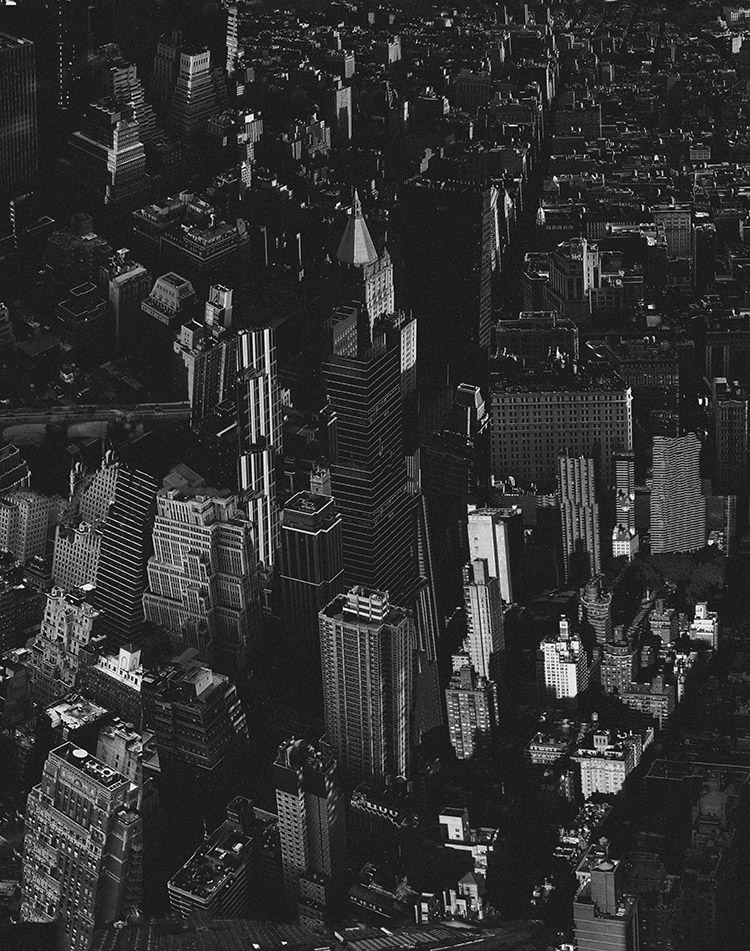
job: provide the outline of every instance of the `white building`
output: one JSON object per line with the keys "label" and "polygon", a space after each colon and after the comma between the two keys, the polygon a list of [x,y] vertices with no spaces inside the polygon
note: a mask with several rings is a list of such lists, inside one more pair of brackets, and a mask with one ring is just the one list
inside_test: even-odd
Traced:
{"label": "white building", "polygon": [[688,631],[691,641],[698,641],[707,645],[713,650],[717,650],[719,645],[719,621],[717,612],[709,611],[706,602],[698,602],[695,607],[695,614]]}
{"label": "white building", "polygon": [[498,579],[501,596],[506,603],[513,603],[514,597],[513,573],[520,569],[519,561],[523,553],[523,515],[518,505],[511,508],[490,508],[476,509],[468,513],[468,532],[470,560],[485,559],[490,577]]}
{"label": "white building", "polygon": [[464,568],[464,597],[466,613],[467,633],[465,648],[470,658],[472,667],[481,678],[491,679],[492,658],[504,649],[503,618],[503,603],[498,579],[490,574],[487,560],[478,558]]}
{"label": "white building", "polygon": [[568,618],[562,617],[559,623],[559,631],[557,636],[549,636],[543,640],[538,650],[537,663],[537,679],[540,696],[555,700],[572,700],[589,687],[589,665],[586,653],[579,635],[571,633]]}
{"label": "white building", "polygon": [[12,551],[18,561],[24,562],[35,556],[44,556],[46,548],[50,507],[50,499],[30,489],[18,488],[4,495],[0,500],[0,549],[4,548]]}

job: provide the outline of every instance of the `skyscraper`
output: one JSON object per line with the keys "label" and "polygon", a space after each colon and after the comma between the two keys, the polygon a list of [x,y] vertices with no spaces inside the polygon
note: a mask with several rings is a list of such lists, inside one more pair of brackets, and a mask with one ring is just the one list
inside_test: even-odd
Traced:
{"label": "skyscraper", "polygon": [[[401,254],[401,306],[413,312],[418,322],[418,361],[422,377],[444,380],[446,363],[467,380],[466,374],[480,369],[483,354],[487,354],[490,345],[493,211],[490,186],[459,180],[461,173],[453,180],[449,171],[442,181],[420,176],[400,186],[394,218]],[[468,382],[479,383],[479,379],[469,377]]]}
{"label": "skyscraper", "polygon": [[[111,483],[114,475],[112,494],[106,497],[106,518],[101,528],[102,536],[94,599],[95,605],[102,612],[101,629],[118,645],[129,643],[140,636],[144,616],[142,602],[146,581],[146,564],[150,550],[156,483],[150,475],[136,470],[131,470],[108,457],[94,479],[100,476],[104,487]],[[81,512],[85,517],[83,504]]]}
{"label": "skyscraper", "polygon": [[153,554],[148,563],[149,590],[142,596],[145,618],[161,625],[173,636],[175,650],[195,648],[201,660],[234,677],[247,669],[260,632],[261,610],[256,557],[250,521],[229,491],[199,487],[182,489],[163,488],[156,494],[157,510],[153,531]]}
{"label": "skyscraper", "polygon": [[300,646],[304,657],[319,661],[319,612],[343,590],[342,523],[332,498],[307,492],[299,492],[288,501],[283,509],[280,575],[282,590],[282,610],[288,629]]}
{"label": "skyscraper", "polygon": [[133,908],[141,906],[140,877],[142,858],[142,820],[134,808],[137,789],[127,778],[72,743],[66,743],[50,752],[45,764],[41,783],[33,788],[27,800],[24,845],[21,920],[42,922],[60,920],[69,951],[88,951],[95,929],[125,917]]}
{"label": "skyscraper", "polygon": [[392,604],[387,593],[356,586],[333,601],[320,612],[320,641],[323,678],[325,719],[327,736],[338,753],[338,761],[349,783],[353,785],[360,781],[380,781],[388,775],[408,775],[412,737],[413,663],[415,640],[413,623],[407,610]]}
{"label": "skyscraper", "polygon": [[414,499],[408,492],[406,461],[404,457],[399,345],[391,332],[376,338],[372,346],[358,356],[332,355],[324,364],[323,370],[330,412],[329,433],[331,451],[335,461],[331,467],[333,495],[343,518],[343,555],[345,582],[350,585],[358,583],[388,591],[399,604],[410,598],[418,582],[418,571],[415,561],[415,522]]}
{"label": "skyscraper", "polygon": [[139,123],[134,107],[128,102],[107,98],[90,104],[86,113],[83,128],[71,136],[67,161],[63,164],[63,171],[88,192],[92,192],[106,204],[115,204],[134,200],[147,194],[150,188],[145,169],[146,165],[145,150],[140,135]]}
{"label": "skyscraper", "polygon": [[584,582],[601,571],[599,507],[596,497],[595,460],[582,456],[574,457],[561,453],[558,458],[558,491],[561,509],[564,563],[566,580],[580,583]]}
{"label": "skyscraper", "polygon": [[226,62],[226,71],[228,76],[232,76],[236,69],[239,57],[238,36],[239,17],[238,12],[238,8],[236,4],[230,4],[227,9],[226,44],[227,57]]}
{"label": "skyscraper", "polygon": [[611,640],[613,635],[612,592],[604,590],[602,578],[597,576],[590,581],[580,592],[580,619],[584,627],[594,639],[597,645],[601,645]]}
{"label": "skyscraper", "polygon": [[719,495],[730,495],[747,496],[748,442],[748,401],[746,393],[736,384],[731,384],[724,378],[713,379],[712,396],[714,423],[715,451],[715,467],[713,485],[714,492]]}
{"label": "skyscraper", "polygon": [[0,33],[0,199],[3,203],[28,191],[34,184],[37,173],[37,120],[35,54],[34,44],[28,40]]}
{"label": "skyscraper", "polygon": [[652,553],[694,551],[703,547],[706,541],[705,518],[705,499],[701,493],[700,464],[701,445],[696,435],[690,434],[675,438],[656,436],[653,442],[653,479],[650,500],[651,547]]}
{"label": "skyscraper", "polygon": [[509,604],[517,600],[520,593],[524,554],[523,515],[519,507],[499,509],[489,508],[471,510],[468,515],[469,558],[472,562],[477,559],[485,559],[490,576],[498,579],[501,595],[504,601]]}
{"label": "skyscraper", "polygon": [[631,559],[639,547],[639,540],[635,525],[635,486],[634,455],[632,451],[616,452],[614,457],[615,473],[615,524],[612,535],[613,558],[624,556]]}
{"label": "skyscraper", "polygon": [[458,759],[471,759],[481,747],[489,742],[498,722],[497,689],[495,683],[477,674],[470,664],[455,671],[445,691],[446,704],[450,739]]}
{"label": "skyscraper", "polygon": [[178,70],[167,111],[167,126],[176,136],[188,142],[194,142],[205,133],[208,119],[220,110],[222,103],[217,77],[211,65],[211,55],[209,50],[204,48],[195,50],[180,49]]}
{"label": "skyscraper", "polygon": [[323,875],[328,882],[340,875],[346,866],[346,851],[345,802],[339,782],[337,762],[331,751],[322,744],[315,746],[302,739],[289,739],[280,745],[273,769],[285,890],[287,903],[295,911],[300,898],[300,878],[312,874]]}
{"label": "skyscraper", "polygon": [[7,549],[13,552],[17,559],[24,562],[35,556],[44,556],[46,551],[50,505],[50,498],[28,489],[17,489],[0,497],[0,549]]}
{"label": "skyscraper", "polygon": [[237,343],[237,384],[236,395],[239,447],[239,487],[240,497],[254,526],[258,560],[264,574],[268,575],[274,566],[280,538],[280,515],[276,500],[276,464],[282,452],[281,397],[277,376],[275,332],[269,327],[239,331]]}
{"label": "skyscraper", "polygon": [[464,568],[464,597],[467,629],[466,648],[473,667],[479,676],[489,679],[494,675],[494,665],[504,647],[503,620],[503,602],[501,597],[498,579],[490,574],[487,559],[476,558]]}
{"label": "skyscraper", "polygon": [[589,686],[589,663],[580,636],[571,632],[568,620],[564,617],[560,619],[558,635],[549,635],[542,641],[537,654],[537,685],[542,702],[549,700],[571,701]]}

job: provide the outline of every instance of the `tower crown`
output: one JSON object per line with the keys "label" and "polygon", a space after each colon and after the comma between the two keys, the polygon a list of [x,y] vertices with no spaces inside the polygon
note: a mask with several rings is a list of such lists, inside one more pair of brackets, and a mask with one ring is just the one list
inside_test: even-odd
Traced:
{"label": "tower crown", "polygon": [[345,230],[338,248],[337,255],[340,262],[351,265],[362,266],[373,263],[379,258],[364,217],[361,204],[357,190],[354,190],[353,207]]}

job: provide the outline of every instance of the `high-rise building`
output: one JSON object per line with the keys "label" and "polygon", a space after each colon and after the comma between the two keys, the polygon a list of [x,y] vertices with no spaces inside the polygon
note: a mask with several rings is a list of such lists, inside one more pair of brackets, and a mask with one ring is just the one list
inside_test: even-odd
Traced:
{"label": "high-rise building", "polygon": [[179,51],[178,71],[167,110],[167,126],[177,137],[188,142],[194,142],[205,133],[208,120],[220,111],[223,102],[222,91],[215,71],[211,65],[211,55],[209,49],[187,50],[183,48]]}
{"label": "high-rise building", "polygon": [[597,645],[601,645],[611,640],[613,635],[612,592],[604,590],[602,577],[596,576],[580,591],[580,619],[584,628],[592,635]]}
{"label": "high-rise building", "polygon": [[146,564],[150,550],[156,483],[150,475],[105,459],[101,471],[105,484],[110,480],[106,469],[115,466],[114,490],[106,510],[106,518],[101,528],[102,536],[94,599],[95,606],[101,613],[101,630],[118,645],[131,642],[139,637],[143,621],[143,594],[146,587]]}
{"label": "high-rise building", "polygon": [[24,562],[34,557],[45,555],[47,543],[50,502],[48,497],[29,489],[16,489],[0,497],[0,549],[10,550],[18,560]]}
{"label": "high-rise building", "polygon": [[248,738],[246,719],[234,684],[225,676],[215,672],[191,658],[188,651],[185,657],[178,658],[161,669],[144,673],[141,687],[146,723],[153,730],[156,744],[162,759],[181,761],[204,770],[213,770],[226,758],[242,749]]}
{"label": "high-rise building", "polygon": [[589,686],[589,665],[587,655],[579,635],[571,632],[568,620],[564,617],[560,619],[558,634],[546,637],[541,643],[537,657],[537,685],[541,699],[571,701]]}
{"label": "high-rise building", "polygon": [[174,350],[182,359],[187,371],[187,392],[192,411],[191,423],[194,430],[199,431],[202,424],[216,406],[227,400],[234,402],[237,377],[237,336],[232,332],[233,290],[218,284],[210,288],[203,320],[194,319],[182,324],[174,344]]}
{"label": "high-rise building", "polygon": [[656,436],[653,442],[653,477],[650,501],[651,549],[652,553],[694,551],[703,547],[706,541],[705,518],[706,503],[701,491],[700,466],[701,445],[696,435],[690,434],[675,438]]}
{"label": "high-rise building", "polygon": [[320,612],[320,640],[326,729],[329,740],[338,752],[338,761],[349,782],[381,780],[387,775],[409,775],[412,736],[413,670],[415,635],[412,619],[406,610],[392,604],[387,593],[356,586],[336,599]]}
{"label": "high-rise building", "polygon": [[87,522],[71,522],[63,521],[56,526],[52,565],[52,582],[66,590],[78,588],[84,585],[95,585],[98,571],[102,537],[101,528]]}
{"label": "high-rise building", "polygon": [[333,498],[300,491],[288,501],[283,509],[280,575],[282,590],[282,610],[288,629],[299,645],[305,657],[317,662],[319,658],[319,612],[343,590],[343,557],[341,516],[337,513]]}
{"label": "high-rise building", "polygon": [[323,370],[330,409],[329,436],[334,462],[331,467],[333,495],[343,519],[343,557],[346,584],[360,583],[388,591],[400,604],[410,597],[419,579],[415,558],[416,527],[413,495],[409,495],[406,462],[404,455],[402,407],[400,383],[400,349],[393,335],[386,333],[360,356],[332,355],[324,364]]}
{"label": "high-rise building", "polygon": [[0,447],[0,492],[4,493],[14,489],[29,488],[31,476],[30,470],[25,460],[16,446],[9,443]]}
{"label": "high-rise building", "polygon": [[472,665],[460,666],[452,676],[445,691],[448,724],[450,740],[458,759],[470,759],[491,741],[492,734],[497,726],[499,717],[496,684],[477,674]]}
{"label": "high-rise building", "polygon": [[234,677],[247,669],[260,632],[261,610],[256,558],[251,523],[233,495],[227,491],[200,487],[183,489],[162,488],[156,495],[157,510],[153,531],[153,555],[148,562],[148,588],[143,597],[143,607],[146,619],[162,626],[172,636],[174,650],[196,649],[201,660]]}
{"label": "high-rise building", "polygon": [[121,646],[117,652],[111,653],[100,644],[91,644],[80,650],[79,679],[81,693],[140,729],[143,717],[143,707],[141,693],[144,670],[141,661],[141,650],[131,645]]}
{"label": "high-rise building", "polygon": [[[580,769],[582,794],[586,800],[596,793],[613,795],[620,792],[628,776],[640,761],[644,745],[644,736],[634,733],[613,735],[609,730],[599,730],[570,756],[572,761],[578,763]],[[653,729],[646,733],[646,743],[653,739]]]}
{"label": "high-rise building", "polygon": [[89,644],[96,632],[95,627],[100,615],[87,598],[91,598],[91,591],[68,593],[55,586],[47,596],[41,626],[33,644],[30,661],[32,672],[32,692],[34,701],[42,705],[52,702],[73,690],[77,683],[80,664],[80,651]]}
{"label": "high-rise building", "polygon": [[29,191],[34,185],[37,174],[37,122],[35,48],[33,43],[28,40],[0,33],[0,137],[0,201],[4,203]]}
{"label": "high-rise building", "polygon": [[281,397],[277,374],[275,332],[269,327],[239,331],[237,345],[237,381],[236,398],[239,446],[239,487],[240,497],[254,526],[258,560],[264,574],[268,575],[274,566],[280,539],[280,515],[276,500],[276,464],[282,452]]}
{"label": "high-rise building", "polygon": [[148,297],[153,282],[150,274],[143,265],[136,262],[130,257],[128,249],[122,248],[116,252],[103,270],[103,279],[108,291],[108,298],[114,322],[116,348],[131,349],[137,341],[137,323],[143,301]]}
{"label": "high-rise building", "polygon": [[140,141],[145,145],[152,142],[158,135],[156,114],[152,105],[146,100],[144,87],[138,75],[136,66],[120,57],[108,60],[102,72],[103,91],[105,96],[116,101],[126,103],[132,107],[134,117],[138,123]]}
{"label": "high-rise building", "polygon": [[289,739],[280,745],[273,769],[285,890],[287,904],[295,910],[301,898],[299,879],[313,875],[323,875],[327,882],[339,877],[346,866],[346,836],[344,799],[339,782],[337,762],[331,751],[322,744],[315,746],[302,739]]}
{"label": "high-rise building", "polygon": [[512,476],[522,484],[534,483],[544,489],[551,488],[556,478],[559,452],[566,449],[571,455],[584,455],[596,458],[602,487],[614,485],[615,467],[614,453],[632,449],[632,396],[630,387],[614,372],[600,365],[549,365],[539,369],[533,376],[514,361],[504,362],[492,379],[490,401],[490,435],[491,471],[499,482]]}
{"label": "high-rise building", "polygon": [[21,920],[42,922],[59,920],[69,951],[89,951],[95,929],[125,917],[132,908],[141,906],[140,882],[142,861],[142,823],[134,805],[137,789],[125,776],[104,764],[85,750],[69,742],[52,750],[45,763],[41,783],[33,788],[27,800],[24,843]]}
{"label": "high-rise building", "polygon": [[421,375],[444,381],[446,363],[465,380],[476,384],[482,380],[466,376],[481,369],[482,355],[487,355],[490,344],[493,211],[490,186],[451,179],[449,171],[444,180],[432,180],[425,176],[414,178],[400,187],[394,217],[401,253],[401,306],[413,312],[418,322],[418,360]]}
{"label": "high-rise building", "polygon": [[574,900],[574,913],[576,945],[579,951],[606,951],[616,948],[620,951],[639,951],[639,898],[625,894],[623,885],[624,869],[621,860],[605,858],[592,867],[588,876],[580,885]]}
{"label": "high-rise building", "polygon": [[668,258],[672,260],[689,260],[691,256],[692,218],[693,211],[691,203],[682,203],[678,204],[674,203],[667,205],[654,205],[652,211],[657,232],[666,236]]}
{"label": "high-rise building", "polygon": [[584,581],[599,573],[601,569],[599,507],[597,500],[594,459],[582,456],[576,457],[561,453],[558,458],[558,490],[562,522],[563,556],[566,579],[570,581]]}
{"label": "high-rise building", "polygon": [[88,107],[83,128],[72,134],[69,144],[69,156],[62,170],[86,190],[94,193],[107,205],[132,201],[147,194],[151,188],[146,173],[145,149],[140,136],[139,123],[132,105],[115,99],[101,99]]}
{"label": "high-rise building", "polygon": [[478,559],[485,559],[490,576],[498,579],[501,597],[508,604],[518,600],[521,591],[524,565],[524,530],[523,515],[519,507],[499,509],[489,508],[471,510],[468,515],[469,558],[472,562]]}
{"label": "high-rise building", "polygon": [[747,396],[737,383],[731,384],[724,378],[715,378],[712,387],[712,399],[714,420],[715,462],[713,489],[716,495],[734,495],[743,496],[747,495],[748,473],[748,401]]}
{"label": "high-rise building", "polygon": [[466,647],[473,667],[479,676],[490,680],[494,672],[494,667],[499,655],[504,649],[503,616],[503,603],[500,593],[499,580],[490,574],[488,560],[481,558],[477,558],[464,567],[464,598],[467,628]]}
{"label": "high-rise building", "polygon": [[615,639],[603,645],[602,650],[600,670],[600,679],[603,691],[607,694],[617,694],[621,696],[630,689],[632,683],[635,679],[639,664],[639,653],[635,645],[624,638],[623,631],[621,627],[616,630]]}
{"label": "high-rise building", "polygon": [[226,44],[227,59],[226,60],[226,71],[228,76],[232,76],[237,66],[239,58],[238,30],[239,26],[239,19],[238,8],[236,4],[230,4],[227,9]]}
{"label": "high-rise building", "polygon": [[613,558],[624,556],[630,560],[639,549],[639,539],[635,526],[635,487],[634,454],[631,450],[615,453],[614,461],[615,471],[615,524],[612,535]]}
{"label": "high-rise building", "polygon": [[183,34],[177,30],[160,37],[157,44],[152,75],[152,92],[158,114],[162,119],[166,117],[176,83],[180,67],[180,55],[183,45]]}

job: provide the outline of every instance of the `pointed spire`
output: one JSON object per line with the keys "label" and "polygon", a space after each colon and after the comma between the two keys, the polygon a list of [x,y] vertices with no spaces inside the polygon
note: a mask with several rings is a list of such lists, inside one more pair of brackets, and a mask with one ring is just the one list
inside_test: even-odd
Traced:
{"label": "pointed spire", "polygon": [[337,252],[337,257],[342,263],[359,266],[374,263],[378,257],[373,241],[363,215],[361,203],[356,188],[353,197],[353,207]]}

